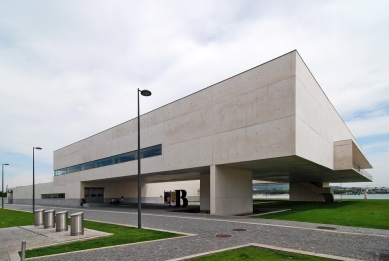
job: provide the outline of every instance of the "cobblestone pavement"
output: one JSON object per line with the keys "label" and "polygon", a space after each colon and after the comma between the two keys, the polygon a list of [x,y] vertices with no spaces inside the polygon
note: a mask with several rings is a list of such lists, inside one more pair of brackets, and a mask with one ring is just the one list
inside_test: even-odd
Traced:
{"label": "cobblestone pavement", "polygon": [[0,261],[6,261],[11,260],[8,252],[16,251],[21,249],[21,242],[24,241],[28,242],[28,247],[37,247],[41,245],[48,245],[52,243],[52,239],[46,237],[35,233],[31,231],[18,227],[14,227],[10,228],[4,228],[0,229],[1,238],[0,249]]}
{"label": "cobblestone pavement", "polygon": [[[368,229],[328,225],[321,225],[335,228],[335,230],[318,229],[319,224],[258,219],[243,217],[230,217],[176,212],[172,213],[162,209],[146,209],[142,211],[142,221],[143,227],[168,230],[193,234],[197,235],[166,240],[119,246],[41,258],[38,260],[167,260],[251,243],[255,243],[338,256],[366,260],[374,260],[376,253],[384,252],[389,250],[389,230]],[[137,226],[137,214],[136,209],[121,207],[106,207],[102,208],[83,208],[85,219]],[[31,206],[14,204],[5,206],[8,208],[31,211]],[[69,210],[69,213],[79,212],[81,208],[66,208],[54,207],[58,210]],[[216,238],[216,234],[229,234],[231,238]],[[234,228],[245,228],[246,232],[234,232]]]}

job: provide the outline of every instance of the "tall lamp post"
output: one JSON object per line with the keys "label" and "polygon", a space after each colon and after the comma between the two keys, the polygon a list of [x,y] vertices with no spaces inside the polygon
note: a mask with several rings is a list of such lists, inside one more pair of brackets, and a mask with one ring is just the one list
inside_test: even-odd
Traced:
{"label": "tall lamp post", "polygon": [[3,164],[2,165],[2,198],[1,196],[2,200],[2,209],[4,209],[4,203],[3,199],[4,195],[4,165],[10,165],[7,163]]}
{"label": "tall lamp post", "polygon": [[138,87],[138,150],[137,154],[138,162],[138,228],[141,228],[141,170],[140,151],[140,112],[139,97],[139,93],[143,96],[151,96],[152,93],[148,90],[140,90]]}
{"label": "tall lamp post", "polygon": [[38,150],[42,150],[42,148],[40,147],[33,147],[33,213],[35,213],[35,174],[34,159],[34,153],[35,149]]}

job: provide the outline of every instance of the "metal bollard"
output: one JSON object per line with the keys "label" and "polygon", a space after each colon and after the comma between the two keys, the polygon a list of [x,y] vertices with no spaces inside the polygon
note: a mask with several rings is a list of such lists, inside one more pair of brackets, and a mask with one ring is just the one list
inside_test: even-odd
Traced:
{"label": "metal bollard", "polygon": [[48,210],[44,211],[44,229],[53,228],[55,228],[55,210]]}
{"label": "metal bollard", "polygon": [[84,213],[82,212],[78,212],[80,213],[75,213],[70,215],[71,221],[71,231],[70,235],[73,236],[83,235],[84,233]]}
{"label": "metal bollard", "polygon": [[68,211],[61,211],[56,213],[56,232],[68,231]]}
{"label": "metal bollard", "polygon": [[42,209],[38,209],[40,210],[35,210],[34,217],[35,217],[34,224],[35,226],[39,226],[43,225],[43,212],[46,210]]}
{"label": "metal bollard", "polygon": [[24,261],[25,259],[26,244],[26,241],[22,241],[21,250],[21,254],[20,258],[21,256],[21,261]]}

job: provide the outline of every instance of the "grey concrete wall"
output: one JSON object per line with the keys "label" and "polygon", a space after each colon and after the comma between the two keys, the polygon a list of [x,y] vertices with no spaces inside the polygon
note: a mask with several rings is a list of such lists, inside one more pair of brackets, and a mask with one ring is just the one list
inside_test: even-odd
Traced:
{"label": "grey concrete wall", "polygon": [[[242,161],[286,156],[295,154],[295,94],[296,52],[292,52],[221,82],[141,116],[141,147],[163,144],[163,155],[142,160],[142,174],[237,162]],[[130,151],[137,149],[137,121],[134,119],[65,147],[54,152],[54,170]],[[53,178],[56,185],[137,174],[137,162],[133,161],[69,174]]]}
{"label": "grey concrete wall", "polygon": [[301,201],[316,202],[333,201],[333,191],[329,186],[329,182],[317,182],[315,183],[290,183],[289,189],[290,191],[290,201]]}
{"label": "grey concrete wall", "polygon": [[334,170],[334,142],[336,141],[352,139],[360,150],[359,145],[319,85],[301,58],[299,54],[296,54],[296,155]]}
{"label": "grey concrete wall", "polygon": [[353,165],[352,141],[353,140],[346,140],[344,141],[340,141],[335,143],[334,146],[334,169],[339,170],[348,169],[352,169]]}
{"label": "grey concrete wall", "polygon": [[[56,185],[52,182],[45,183],[35,184],[35,200],[40,200],[42,194],[50,194],[65,193],[65,199],[81,199],[80,190],[80,182],[71,182],[59,185]],[[13,190],[13,196],[14,204],[20,200],[32,199],[32,194],[33,188],[32,184],[27,186],[24,186],[12,188],[9,188],[9,190]]]}
{"label": "grey concrete wall", "polygon": [[[36,199],[35,202],[36,205],[59,206],[78,207],[80,206],[80,199]],[[32,199],[22,199],[18,198],[20,199],[13,199],[13,204],[21,204],[32,205]]]}
{"label": "grey concrete wall", "polygon": [[236,215],[249,214],[253,213],[252,194],[252,173],[251,171],[219,166],[211,166],[210,177],[210,214],[219,215]]}

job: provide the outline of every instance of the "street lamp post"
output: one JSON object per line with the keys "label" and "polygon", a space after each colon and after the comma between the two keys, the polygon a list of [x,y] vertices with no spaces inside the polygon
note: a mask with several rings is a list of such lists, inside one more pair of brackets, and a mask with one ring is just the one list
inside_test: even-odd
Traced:
{"label": "street lamp post", "polygon": [[139,87],[138,90],[138,150],[137,154],[138,162],[138,228],[141,228],[141,170],[140,151],[140,110],[139,97],[139,93],[143,96],[151,96],[152,93],[148,90],[139,90]]}
{"label": "street lamp post", "polygon": [[33,147],[33,213],[35,213],[35,174],[34,159],[34,153],[35,149],[38,150],[42,150],[42,148],[40,147]]}
{"label": "street lamp post", "polygon": [[4,198],[3,200],[4,194],[4,165],[10,165],[7,163],[3,164],[2,165],[2,198],[1,196],[2,200],[2,209],[4,209]]}

